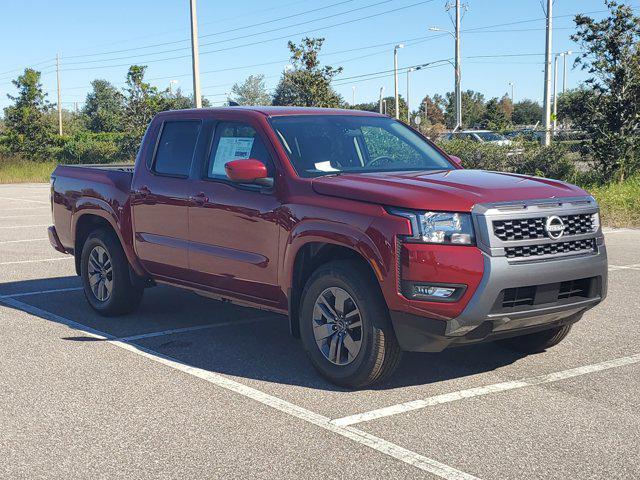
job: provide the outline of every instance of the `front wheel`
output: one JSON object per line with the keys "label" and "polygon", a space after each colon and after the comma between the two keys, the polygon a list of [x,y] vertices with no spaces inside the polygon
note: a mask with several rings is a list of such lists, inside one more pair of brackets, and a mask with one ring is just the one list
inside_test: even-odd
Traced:
{"label": "front wheel", "polygon": [[101,229],[91,233],[84,244],[81,256],[81,272],[83,287],[86,299],[92,308],[102,315],[107,316],[113,316],[128,313],[136,309],[142,298],[143,288],[132,283],[129,271],[129,264],[118,239],[114,233]]}
{"label": "front wheel", "polygon": [[377,286],[369,273],[359,262],[354,261],[329,262],[316,270],[307,283],[303,292],[300,313],[300,328],[302,341],[312,363],[319,373],[334,384],[353,388],[362,388],[383,381],[393,373],[399,363],[402,353],[390,324],[387,307]]}

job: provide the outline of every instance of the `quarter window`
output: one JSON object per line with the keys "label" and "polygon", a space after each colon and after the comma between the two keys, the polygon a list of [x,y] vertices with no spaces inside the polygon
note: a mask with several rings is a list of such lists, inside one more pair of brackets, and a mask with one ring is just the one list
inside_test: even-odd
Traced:
{"label": "quarter window", "polygon": [[188,176],[193,159],[201,124],[199,121],[173,121],[164,123],[156,154],[154,166],[154,171],[160,174],[175,176]]}

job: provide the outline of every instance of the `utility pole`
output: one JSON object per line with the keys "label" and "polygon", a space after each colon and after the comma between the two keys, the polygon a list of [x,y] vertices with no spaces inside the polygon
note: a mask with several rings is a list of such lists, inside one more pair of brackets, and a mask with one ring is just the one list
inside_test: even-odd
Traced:
{"label": "utility pole", "polygon": [[552,12],[553,4],[553,0],[547,0],[546,17],[546,37],[545,60],[545,73],[544,96],[544,126],[545,132],[543,140],[543,146],[549,146],[551,142],[550,120],[551,114],[551,72],[552,38],[552,20],[553,16]]}
{"label": "utility pole", "polygon": [[555,55],[554,62],[554,68],[553,91],[553,101],[552,132],[555,136],[557,121],[557,95],[558,63],[558,56],[560,55]]}
{"label": "utility pole", "polygon": [[61,95],[60,83],[59,62],[59,52],[56,55],[56,66],[57,88],[57,107],[58,119],[59,135],[63,135],[62,118]]}
{"label": "utility pole", "polygon": [[456,0],[455,3],[455,84],[456,106],[456,128],[462,128],[462,103],[461,80],[460,37],[460,23],[461,19],[460,12],[460,0]]}
{"label": "utility pole", "polygon": [[407,78],[406,100],[407,108],[407,124],[411,123],[410,115],[411,117],[410,108],[410,101],[409,97],[410,93],[410,73],[416,69],[412,67],[408,69],[406,74]]}
{"label": "utility pole", "polygon": [[395,118],[398,119],[400,118],[399,111],[399,103],[398,80],[398,74],[397,51],[405,46],[403,45],[404,44],[399,44],[394,47],[394,86],[395,108]]}
{"label": "utility pole", "polygon": [[199,73],[199,60],[198,37],[197,15],[196,8],[196,0],[190,0],[191,25],[192,55],[193,82],[194,98],[195,108],[202,108],[202,104]]}

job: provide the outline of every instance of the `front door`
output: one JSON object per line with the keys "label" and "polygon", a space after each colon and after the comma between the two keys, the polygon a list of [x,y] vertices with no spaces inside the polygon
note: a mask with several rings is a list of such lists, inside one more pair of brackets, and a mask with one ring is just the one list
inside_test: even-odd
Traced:
{"label": "front door", "polygon": [[228,291],[230,296],[280,307],[286,306],[286,300],[278,284],[277,275],[279,226],[278,219],[280,203],[276,197],[274,188],[236,184],[230,181],[225,173],[224,164],[234,159],[251,158],[262,161],[273,177],[274,166],[266,142],[255,127],[245,123],[220,121],[215,127],[215,134],[201,179],[194,181],[192,193],[198,200],[189,207],[189,222],[190,240],[189,265],[197,282],[223,294]]}
{"label": "front door", "polygon": [[188,279],[188,207],[190,200],[190,185],[188,179],[196,152],[196,148],[202,127],[202,122],[197,120],[163,121],[154,156],[148,165],[140,165],[132,189],[132,205],[134,229],[134,244],[136,252],[142,264],[148,271],[156,276],[171,279]]}

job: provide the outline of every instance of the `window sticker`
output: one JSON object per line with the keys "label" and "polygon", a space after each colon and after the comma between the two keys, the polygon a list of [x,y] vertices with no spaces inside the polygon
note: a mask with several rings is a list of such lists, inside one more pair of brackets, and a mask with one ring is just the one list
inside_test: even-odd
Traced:
{"label": "window sticker", "polygon": [[227,162],[238,159],[247,159],[249,158],[255,137],[221,137],[219,140],[214,159],[212,163],[210,175],[226,175],[224,166]]}

